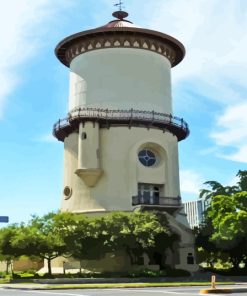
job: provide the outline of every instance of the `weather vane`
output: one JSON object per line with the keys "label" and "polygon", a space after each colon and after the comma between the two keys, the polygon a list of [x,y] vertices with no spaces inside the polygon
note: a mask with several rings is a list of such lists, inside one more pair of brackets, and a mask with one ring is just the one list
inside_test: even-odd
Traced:
{"label": "weather vane", "polygon": [[125,8],[121,5],[123,5],[123,2],[120,0],[118,1],[120,2],[113,5],[119,7],[120,12],[122,9],[123,8]]}

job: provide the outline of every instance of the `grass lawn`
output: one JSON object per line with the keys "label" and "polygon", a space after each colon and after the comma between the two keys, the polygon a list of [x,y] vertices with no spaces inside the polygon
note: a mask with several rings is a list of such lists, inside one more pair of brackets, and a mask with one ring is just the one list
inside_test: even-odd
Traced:
{"label": "grass lawn", "polygon": [[[104,284],[106,283],[98,284],[79,284],[51,285],[46,285],[47,290],[48,289],[86,289],[90,288],[91,289],[112,288],[135,288],[156,287],[170,287],[191,286],[207,286],[211,287],[211,283],[209,282],[167,282],[165,283],[114,283]],[[234,284],[234,282],[218,282],[217,285],[225,285]]]}

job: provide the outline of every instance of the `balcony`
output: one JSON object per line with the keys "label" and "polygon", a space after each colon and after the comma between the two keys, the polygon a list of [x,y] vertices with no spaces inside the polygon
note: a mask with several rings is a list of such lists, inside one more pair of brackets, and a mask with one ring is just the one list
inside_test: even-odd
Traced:
{"label": "balcony", "polygon": [[54,124],[53,130],[53,134],[57,139],[61,141],[72,132],[78,130],[80,122],[84,122],[89,121],[98,122],[101,127],[105,127],[109,128],[112,126],[127,126],[130,128],[133,126],[141,127],[145,127],[148,129],[153,128],[160,129],[164,132],[169,132],[176,136],[179,141],[185,139],[189,134],[189,129],[187,123],[181,118],[176,117],[170,114],[163,113],[159,113],[154,111],[146,111],[130,109],[131,110],[114,110],[94,108],[83,108],[79,107],[72,110],[68,115],[68,117],[61,120]]}
{"label": "balcony", "polygon": [[181,198],[180,196],[176,197],[152,197],[136,196],[132,196],[132,206],[137,207],[144,209],[148,209],[148,208],[152,209],[165,210],[172,213],[178,209],[182,208]]}

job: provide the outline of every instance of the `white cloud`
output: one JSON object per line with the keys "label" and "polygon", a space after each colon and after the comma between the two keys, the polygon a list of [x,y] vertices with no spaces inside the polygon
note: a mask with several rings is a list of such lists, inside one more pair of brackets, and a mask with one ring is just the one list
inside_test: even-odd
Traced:
{"label": "white cloud", "polygon": [[240,180],[238,176],[236,176],[232,177],[227,183],[226,186],[235,186]]}
{"label": "white cloud", "polygon": [[225,112],[217,119],[216,124],[217,132],[212,132],[211,136],[215,141],[217,145],[224,147],[231,147],[236,151],[229,153],[221,153],[218,155],[224,158],[235,161],[243,162],[247,162],[247,115],[246,117],[247,111],[247,102],[241,103],[231,107],[226,108]]}
{"label": "white cloud", "polygon": [[[247,23],[247,7],[244,0],[230,0],[222,5],[222,0],[216,0],[212,1],[204,0],[199,1],[193,0],[156,1],[150,18],[148,27],[161,31],[173,36],[182,42],[186,48],[186,55],[184,61],[172,70],[173,82],[185,85],[192,84],[195,92],[199,95],[226,105],[244,100],[247,90],[246,81],[247,61],[246,57],[247,45],[247,37],[245,30]],[[186,89],[181,88],[181,93],[186,92]]]}
{"label": "white cloud", "polygon": [[42,135],[41,136],[33,139],[33,141],[38,142],[54,143],[57,143],[57,139],[50,133]]}
{"label": "white cloud", "polygon": [[[223,110],[223,114],[216,118],[214,124],[205,120],[205,124],[216,126],[217,130],[210,135],[215,141],[216,146],[207,151],[202,151],[202,153],[214,152],[215,155],[230,160],[242,162],[247,162],[247,107],[246,100],[247,86],[246,82],[247,62],[246,56],[247,48],[247,37],[246,33],[247,21],[247,9],[246,2],[242,0],[229,0],[223,4],[221,0],[187,0],[165,1],[156,1],[156,7],[154,11],[153,16],[150,20],[149,26],[173,36],[182,42],[186,48],[186,55],[184,61],[172,70],[173,80],[179,86],[176,97],[190,96],[193,101],[200,99],[208,103],[208,107],[210,110],[210,100],[215,101]],[[227,148],[228,152],[224,149],[219,153],[219,146]],[[193,92],[189,91],[193,88]],[[229,149],[233,150],[229,153]]]}
{"label": "white cloud", "polygon": [[51,21],[54,14],[59,12],[66,6],[67,2],[66,0],[54,1],[44,0],[37,0],[33,1],[25,0],[9,0],[1,3],[0,18],[0,37],[1,41],[0,52],[1,59],[0,64],[0,118],[3,116],[4,110],[8,96],[14,91],[16,87],[21,81],[23,74],[20,74],[20,66],[24,64],[29,59],[37,55],[39,49],[44,43],[44,35],[49,26],[49,21]]}
{"label": "white cloud", "polygon": [[202,187],[203,182],[203,178],[196,172],[192,170],[181,170],[180,173],[180,184],[182,195],[184,194],[182,193],[188,193],[195,194],[199,195],[199,191]]}

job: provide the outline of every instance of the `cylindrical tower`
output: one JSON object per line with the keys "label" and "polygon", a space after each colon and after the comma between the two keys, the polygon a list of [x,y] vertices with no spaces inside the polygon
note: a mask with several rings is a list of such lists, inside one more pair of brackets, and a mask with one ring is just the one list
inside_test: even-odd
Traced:
{"label": "cylindrical tower", "polygon": [[[129,15],[121,10],[112,14],[116,19],[101,27],[75,34],[64,39],[57,46],[55,51],[59,60],[70,69],[69,115],[54,125],[53,134],[60,141],[64,142],[64,185],[61,210],[77,213],[97,214],[115,210],[130,211],[137,209],[155,209],[165,212],[174,231],[180,234],[181,240],[176,254],[168,256],[171,265],[196,271],[196,265],[189,266],[194,252],[193,245],[193,237],[188,227],[180,198],[178,152],[178,142],[186,138],[189,134],[188,126],[184,120],[173,115],[170,76],[171,68],[175,66],[183,59],[185,52],[183,45],[172,37],[159,32],[137,27],[125,18]],[[118,269],[124,268],[117,263]]]}
{"label": "cylindrical tower", "polygon": [[131,22],[125,19],[129,15],[121,10],[112,14],[116,19],[101,27],[91,30],[81,32],[68,37],[61,41],[56,48],[56,55],[61,62],[70,68],[70,81],[69,112],[66,118],[58,121],[54,126],[53,133],[57,139],[64,142],[64,186],[61,210],[76,212],[97,212],[117,210],[129,211],[136,207],[155,207],[172,213],[181,207],[179,183],[178,150],[177,143],[188,136],[189,130],[185,121],[174,116],[172,110],[171,84],[170,69],[183,59],[185,51],[183,45],[174,38],[159,32],[137,27]]}

